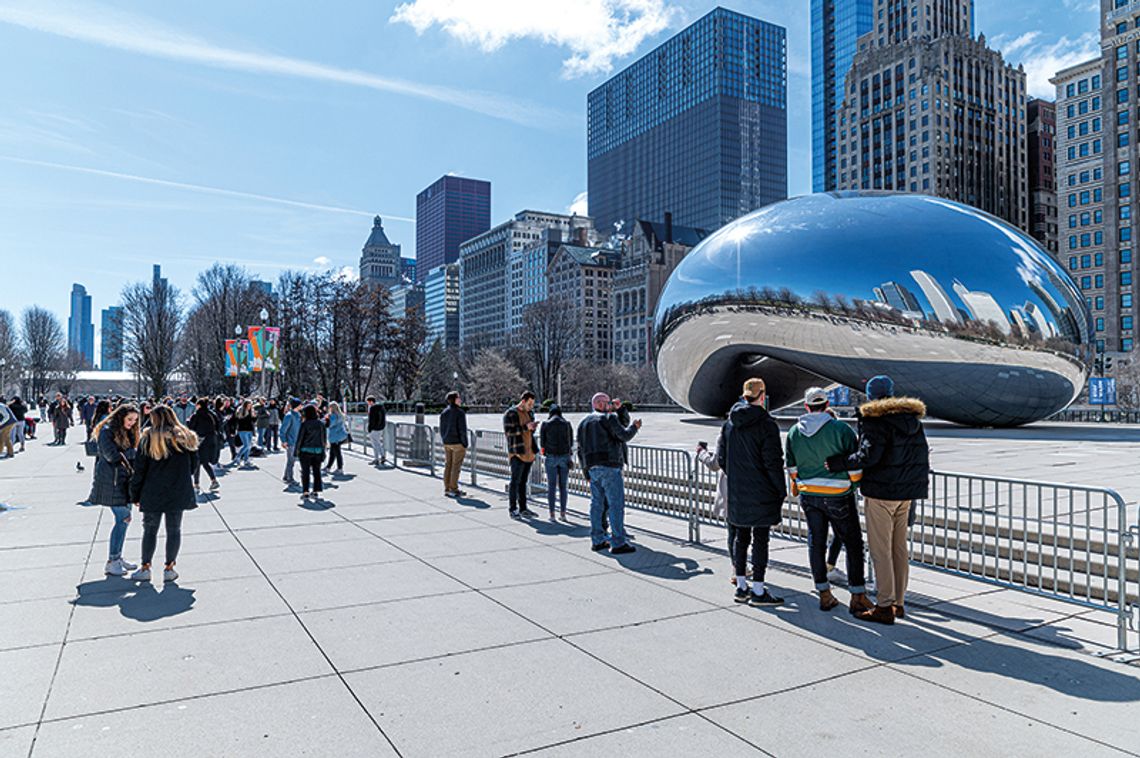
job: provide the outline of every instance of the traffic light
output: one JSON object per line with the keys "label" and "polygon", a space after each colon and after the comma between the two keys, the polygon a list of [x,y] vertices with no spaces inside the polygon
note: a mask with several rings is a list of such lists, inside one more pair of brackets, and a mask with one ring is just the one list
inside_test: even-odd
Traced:
{"label": "traffic light", "polygon": [[1104,365],[1103,369],[1105,374],[1111,374],[1113,367],[1113,358],[1110,356],[1104,356]]}

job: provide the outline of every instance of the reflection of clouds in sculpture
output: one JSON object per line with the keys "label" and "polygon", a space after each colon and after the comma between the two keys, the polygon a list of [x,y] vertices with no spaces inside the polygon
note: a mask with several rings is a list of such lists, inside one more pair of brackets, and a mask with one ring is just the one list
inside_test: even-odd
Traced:
{"label": "reflection of clouds in sculpture", "polygon": [[1044,417],[1070,403],[1083,384],[1092,324],[1082,297],[1066,274],[1024,234],[973,208],[936,198],[871,192],[845,192],[799,198],[770,206],[738,220],[707,238],[682,261],[660,297],[655,333],[659,376],[672,396],[686,406],[711,415],[723,411],[739,391],[738,381],[754,372],[767,379],[774,402],[790,401],[806,386],[828,380],[858,387],[874,373],[892,373],[900,390],[924,397],[934,415],[973,424],[1018,424]]}

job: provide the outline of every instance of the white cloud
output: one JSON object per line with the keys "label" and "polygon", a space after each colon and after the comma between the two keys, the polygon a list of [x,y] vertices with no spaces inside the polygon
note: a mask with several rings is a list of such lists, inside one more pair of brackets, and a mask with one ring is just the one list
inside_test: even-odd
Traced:
{"label": "white cloud", "polygon": [[588,195],[587,191],[582,191],[576,195],[574,199],[568,207],[566,212],[571,215],[576,214],[582,216],[588,215]]}
{"label": "white cloud", "polygon": [[391,23],[407,23],[421,34],[436,24],[461,42],[478,46],[483,51],[492,52],[517,39],[533,39],[568,50],[571,54],[563,63],[563,73],[566,78],[611,72],[615,61],[633,54],[644,41],[667,29],[683,12],[665,0],[409,0],[398,5],[390,19]]}
{"label": "white cloud", "polygon": [[356,280],[358,277],[355,268],[352,266],[343,266],[333,274],[334,278],[338,280],[347,282]]}
{"label": "white cloud", "polygon": [[[312,203],[265,195],[203,185],[193,184],[82,166],[29,159],[6,155],[0,155],[0,160],[14,163],[117,179],[187,191],[246,199],[312,210],[355,215],[371,218],[375,213],[355,209]],[[383,218],[414,223],[414,218],[385,214]]]}
{"label": "white cloud", "polygon": [[313,263],[317,266],[322,268],[326,268],[331,265],[332,262],[330,258],[322,255],[317,257],[313,259]]}
{"label": "white cloud", "polygon": [[223,47],[166,26],[148,18],[125,13],[92,3],[76,4],[51,0],[0,0],[0,22],[102,46],[158,58],[246,72],[292,77],[361,87],[440,102],[489,116],[531,126],[559,123],[562,115],[542,106],[498,94],[426,84],[274,54]]}
{"label": "white cloud", "polygon": [[1027,90],[1030,96],[1053,100],[1056,96],[1055,87],[1049,82],[1060,70],[1100,56],[1098,33],[1090,32],[1074,37],[1047,38],[1041,31],[1028,31],[1009,41],[1000,35],[990,40],[993,47],[1002,51],[1006,61],[1015,65],[1024,64],[1027,80]]}

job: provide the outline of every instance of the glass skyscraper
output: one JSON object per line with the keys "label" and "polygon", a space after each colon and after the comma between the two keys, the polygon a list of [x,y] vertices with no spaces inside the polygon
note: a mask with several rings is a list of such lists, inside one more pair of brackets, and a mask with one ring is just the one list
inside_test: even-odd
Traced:
{"label": "glass skyscraper", "polygon": [[811,0],[812,86],[812,148],[813,192],[836,190],[836,117],[838,105],[842,102],[844,83],[857,49],[858,38],[874,28],[874,0]]}
{"label": "glass skyscraper", "polygon": [[460,244],[490,229],[490,207],[491,185],[486,181],[449,175],[445,175],[418,194],[416,198],[416,280],[422,282],[430,271],[440,266],[458,262]]}
{"label": "glass skyscraper", "polygon": [[588,209],[603,234],[620,221],[628,234],[638,219],[661,220],[670,211],[676,224],[713,230],[756,208],[787,197],[786,33],[785,28],[718,7],[602,84],[588,95]]}
{"label": "glass skyscraper", "polygon": [[82,356],[85,365],[90,366],[94,359],[94,326],[92,320],[92,300],[83,285],[76,283],[72,288],[70,300],[70,313],[68,321],[68,351]]}
{"label": "glass skyscraper", "polygon": [[104,371],[123,371],[123,363],[122,306],[112,306],[102,310],[101,331],[101,354],[100,369]]}

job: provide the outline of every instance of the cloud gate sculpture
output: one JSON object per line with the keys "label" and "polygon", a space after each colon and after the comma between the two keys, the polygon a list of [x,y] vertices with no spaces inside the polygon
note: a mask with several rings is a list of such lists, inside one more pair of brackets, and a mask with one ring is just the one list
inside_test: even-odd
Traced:
{"label": "cloud gate sculpture", "polygon": [[837,383],[860,389],[869,377],[883,372],[894,377],[897,393],[923,398],[932,416],[972,426],[1013,426],[1044,419],[1072,402],[1084,386],[1092,357],[1092,322],[1083,297],[1067,274],[1030,237],[1001,220],[968,206],[929,196],[875,192],[840,192],[795,198],[752,212],[710,235],[684,258],[663,289],[655,317],[655,344],[658,375],[668,394],[683,406],[706,415],[722,415],[737,398],[744,378],[757,375],[765,379],[772,408],[798,400],[809,385]]}

